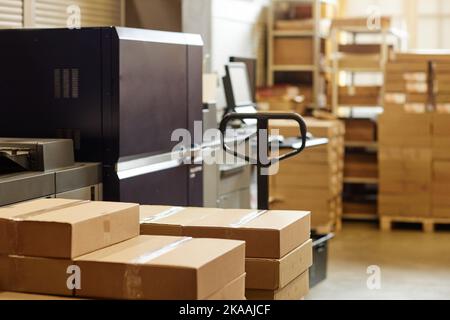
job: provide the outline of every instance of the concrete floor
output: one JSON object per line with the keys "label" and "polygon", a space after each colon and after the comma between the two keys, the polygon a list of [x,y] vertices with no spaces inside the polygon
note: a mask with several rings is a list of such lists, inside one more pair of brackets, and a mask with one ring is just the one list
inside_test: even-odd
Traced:
{"label": "concrete floor", "polygon": [[[361,299],[365,300],[382,299],[450,299],[450,231],[444,231],[427,234],[417,230],[396,229],[391,232],[380,232],[376,224],[366,223],[347,223],[339,234],[331,241],[329,249],[329,258],[328,279],[311,290],[308,299],[313,300],[329,299],[334,300]],[[367,272],[367,268],[373,265],[379,266],[381,271],[381,290],[368,290],[367,280],[370,276]]]}

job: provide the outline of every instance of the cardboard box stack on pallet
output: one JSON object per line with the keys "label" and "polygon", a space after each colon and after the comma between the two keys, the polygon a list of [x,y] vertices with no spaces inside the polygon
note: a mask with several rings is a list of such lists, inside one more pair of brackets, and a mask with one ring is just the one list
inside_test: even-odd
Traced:
{"label": "cardboard box stack on pallet", "polygon": [[443,60],[442,56],[433,66],[433,92],[435,96],[434,101],[436,105],[435,111],[432,117],[432,146],[433,158],[432,179],[433,183],[432,190],[432,217],[439,218],[450,219],[450,83],[450,55],[446,55]]}
{"label": "cardboard box stack on pallet", "polygon": [[[450,116],[445,113],[445,105],[446,87],[437,79],[445,79],[450,73],[450,56],[418,54],[398,54],[395,60],[389,63],[386,70],[386,84],[385,111],[379,120],[379,131],[380,149],[379,153],[380,179],[379,213],[381,217],[391,217],[393,222],[411,221],[415,218],[419,222],[431,221],[442,218],[450,218],[450,207],[447,199],[450,194],[446,190],[445,186],[449,185],[448,172],[450,161],[448,147],[450,146],[449,139]],[[434,68],[430,68],[430,62],[433,62]]]}
{"label": "cardboard box stack on pallet", "polygon": [[194,239],[186,237],[140,236],[139,209],[138,204],[79,201],[56,199],[44,199],[16,205],[0,208],[0,291],[6,291],[72,297],[118,299],[244,299],[245,277],[245,243],[240,241],[213,239]]}
{"label": "cardboard box stack on pallet", "polygon": [[246,292],[246,298],[250,300],[299,300],[305,297],[309,290],[309,281],[308,270],[312,264],[312,242],[310,238],[310,213],[297,211],[266,211],[235,209],[215,209],[150,206],[141,206],[141,235],[165,235],[244,240],[246,244],[246,260],[245,264],[246,280],[245,284]]}
{"label": "cardboard box stack on pallet", "polygon": [[[321,137],[330,139],[328,145],[307,150],[299,157],[286,160],[279,166],[278,173],[270,178],[271,208],[278,210],[299,210],[307,208],[312,211],[312,229],[320,234],[331,232],[335,227],[339,230],[341,226],[342,206],[341,196],[343,187],[344,145],[344,138],[345,130],[342,122],[335,120],[319,120],[311,118],[305,118],[308,129],[315,137]],[[298,135],[298,126],[290,122],[282,121],[271,121],[271,129],[277,129],[282,136],[291,137]]]}

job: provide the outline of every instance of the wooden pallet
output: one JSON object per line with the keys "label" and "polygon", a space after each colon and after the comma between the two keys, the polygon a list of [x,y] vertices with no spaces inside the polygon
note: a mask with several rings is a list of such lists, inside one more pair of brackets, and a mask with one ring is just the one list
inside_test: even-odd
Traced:
{"label": "wooden pallet", "polygon": [[403,217],[399,216],[395,217],[387,216],[381,216],[380,219],[380,227],[382,231],[391,231],[394,223],[415,223],[422,224],[423,231],[427,233],[434,232],[435,226],[441,224],[450,225],[450,218],[429,218]]}

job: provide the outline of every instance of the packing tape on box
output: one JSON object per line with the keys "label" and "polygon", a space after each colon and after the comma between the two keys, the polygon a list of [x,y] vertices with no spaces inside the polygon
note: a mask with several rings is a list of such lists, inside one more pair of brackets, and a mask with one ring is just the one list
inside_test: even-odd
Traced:
{"label": "packing tape on box", "polygon": [[186,209],[182,207],[171,207],[171,208],[162,212],[157,214],[157,215],[150,217],[147,218],[142,220],[141,223],[145,223],[154,222],[177,214]]}
{"label": "packing tape on box", "polygon": [[30,218],[38,216],[42,214],[48,213],[48,212],[60,210],[87,203],[92,202],[89,200],[78,200],[80,201],[76,201],[59,205],[51,208],[43,209],[36,211],[17,216],[11,219],[13,221],[23,221]]}
{"label": "packing tape on box", "polygon": [[[34,217],[50,212],[64,209],[72,207],[91,202],[92,201],[86,200],[81,200],[59,205],[51,208],[43,209],[20,215],[10,219],[7,225],[7,230],[9,242],[8,245],[11,251],[9,254],[13,254],[20,253],[19,242],[19,223],[17,222],[22,222]],[[6,207],[6,208],[10,207],[11,208],[15,206],[14,205]]]}
{"label": "packing tape on box", "polygon": [[143,297],[142,278],[140,274],[141,265],[145,264],[175,249],[181,245],[188,242],[194,238],[189,237],[185,237],[180,239],[161,248],[147,252],[135,259],[129,264],[126,267],[124,278],[124,289],[125,297],[135,300],[136,299],[140,299]]}
{"label": "packing tape on box", "polygon": [[243,217],[238,221],[229,225],[232,228],[239,228],[258,218],[269,211],[265,210],[257,210],[259,211],[254,211]]}

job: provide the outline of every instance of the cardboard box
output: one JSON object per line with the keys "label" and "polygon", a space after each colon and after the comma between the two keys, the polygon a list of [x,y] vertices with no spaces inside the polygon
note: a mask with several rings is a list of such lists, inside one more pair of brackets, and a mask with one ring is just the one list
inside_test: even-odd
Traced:
{"label": "cardboard box", "polygon": [[[154,221],[149,221],[148,206],[141,206],[141,220],[145,234],[159,233],[163,228],[168,235],[179,234],[180,227],[183,235],[196,238],[212,238],[241,240],[246,241],[246,257],[279,259],[306,241],[310,239],[310,213],[297,211],[260,211],[240,209],[226,209],[188,208],[174,215]],[[206,214],[202,218],[193,220],[189,217],[186,221],[183,215],[188,212],[199,212],[188,215],[193,216]]]}
{"label": "cardboard box", "polygon": [[438,218],[450,218],[450,161],[433,161],[433,174],[432,197],[432,216]]}
{"label": "cardboard box", "polygon": [[354,69],[363,70],[376,70],[381,69],[380,54],[367,54],[363,55],[355,54],[341,54],[338,60],[338,65],[340,69],[350,70]]}
{"label": "cardboard box", "polygon": [[[361,28],[367,28],[367,18],[353,17],[349,18],[347,17],[345,18],[336,18],[332,20],[332,23],[331,28],[336,28],[344,30],[349,30]],[[383,16],[381,17],[380,18],[380,27],[383,29],[387,29],[391,28],[392,18],[387,16]]]}
{"label": "cardboard box", "polygon": [[[342,122],[338,120],[321,120],[308,117],[304,118],[308,128],[308,131],[316,137],[325,138],[331,138],[344,135],[345,128]],[[288,137],[295,137],[300,135],[298,124],[296,122],[285,120],[272,120],[269,124],[271,129],[275,129],[279,130],[281,135]]]}
{"label": "cardboard box", "polygon": [[217,214],[224,213],[224,209],[210,208],[189,208],[181,207],[159,206],[140,206],[140,235],[160,235],[179,236],[183,236],[183,226],[190,223],[207,217],[212,214]]}
{"label": "cardboard box", "polygon": [[76,298],[64,297],[57,296],[43,295],[31,294],[12,292],[0,292],[0,301],[5,301],[9,300],[12,301],[60,301],[65,300],[63,301],[72,300],[81,300]]}
{"label": "cardboard box", "polygon": [[301,197],[300,193],[296,193],[294,189],[289,192],[285,190],[277,190],[277,195],[282,193],[282,198],[278,199],[269,206],[273,210],[301,210],[301,208],[308,208],[311,212],[311,229],[315,229],[333,223],[335,219],[335,214],[337,209],[336,198],[328,200],[320,197],[321,193],[319,189],[313,197]]}
{"label": "cardboard box", "polygon": [[[10,219],[2,220],[7,227],[9,236],[14,241],[6,246],[12,249],[9,253],[26,256],[57,258],[73,258],[94,251],[139,235],[139,208],[137,204],[86,201],[82,202],[66,202],[62,200],[49,199],[45,202],[37,201],[36,208],[43,206],[48,202],[58,204],[63,204],[38,211],[30,212],[22,211],[20,205],[12,207],[0,208],[0,216],[10,216]],[[31,202],[24,207],[33,206],[35,202]],[[16,212],[15,216],[11,216],[12,212]]]}
{"label": "cardboard box", "polygon": [[177,237],[151,236],[140,236],[135,238],[78,258],[74,261],[82,271],[82,284],[81,289],[76,291],[76,296],[93,298],[124,299],[180,300],[205,299],[213,295],[241,276],[245,274],[245,242],[215,239],[196,239]]}
{"label": "cardboard box", "polygon": [[365,106],[380,105],[380,97],[381,87],[377,86],[352,86],[348,87],[339,87],[339,105],[358,105]]}
{"label": "cardboard box", "polygon": [[5,291],[10,290],[9,286],[10,281],[9,276],[9,266],[8,257],[6,256],[1,256],[0,254],[0,291]]}
{"label": "cardboard box", "polygon": [[273,290],[277,290],[283,288],[306,271],[312,266],[312,240],[309,240],[281,259],[268,259],[246,258],[246,270],[247,274],[246,285],[246,289]]}
{"label": "cardboard box", "polygon": [[378,162],[376,154],[363,153],[347,153],[345,157],[345,163],[344,176],[347,177],[370,178],[378,178]]}
{"label": "cardboard box", "polygon": [[345,140],[349,142],[372,142],[376,140],[376,122],[371,120],[361,119],[348,119],[345,121],[346,129]]}
{"label": "cardboard box", "polygon": [[310,31],[314,30],[314,20],[312,19],[294,19],[290,20],[277,20],[275,23],[275,28],[276,30],[289,31]]}
{"label": "cardboard box", "polygon": [[428,71],[428,64],[425,62],[412,62],[396,61],[392,61],[387,64],[386,65],[386,71],[385,71],[387,74],[392,73],[427,73]]}
{"label": "cardboard box", "polygon": [[379,149],[379,168],[380,192],[392,193],[413,192],[411,193],[429,192],[431,187],[432,177],[432,153],[430,149],[426,148],[405,148],[383,147]]}
{"label": "cardboard box", "polygon": [[431,148],[432,124],[432,118],[430,114],[419,114],[387,115],[383,114],[379,116],[378,123],[379,125],[378,130],[379,142],[380,146],[386,146],[412,148]]}
{"label": "cardboard box", "polygon": [[[304,113],[307,103],[312,101],[312,87],[287,85],[281,85],[258,89],[257,92],[257,102],[261,107],[265,104],[270,111],[285,111],[296,112],[300,114]],[[298,136],[299,134],[298,124],[297,129],[293,136]]]}
{"label": "cardboard box", "polygon": [[437,160],[450,160],[450,114],[434,113],[432,117],[432,138],[433,158]]}
{"label": "cardboard box", "polygon": [[301,300],[306,297],[309,292],[309,272],[307,271],[294,280],[285,287],[279,290],[274,291],[272,290],[246,290],[246,296],[248,300],[259,300],[263,301],[276,300]]}
{"label": "cardboard box", "polygon": [[245,300],[245,289],[246,275],[242,275],[242,276],[234,280],[223,288],[217,292],[207,298],[207,300],[221,300],[219,301],[228,300]]}
{"label": "cardboard box", "polygon": [[277,37],[274,41],[274,65],[310,65],[314,64],[313,43],[312,38],[283,37]]}
{"label": "cardboard box", "polygon": [[68,288],[67,282],[70,276],[68,273],[69,267],[75,265],[70,259],[59,259],[32,257],[14,256],[8,256],[6,263],[7,284],[6,286],[8,291],[39,294],[43,294],[61,296],[72,296],[74,292]]}
{"label": "cardboard box", "polygon": [[431,217],[431,198],[429,193],[409,193],[393,194],[381,193],[378,200],[379,214],[385,216],[396,216],[421,217]]}
{"label": "cardboard box", "polygon": [[54,209],[69,207],[82,202],[77,200],[53,199],[41,199],[39,200],[25,202],[3,207],[0,208],[0,254],[10,254],[14,253],[16,244],[14,240],[16,239],[14,225],[14,220],[24,216],[29,216],[35,214],[37,214]]}
{"label": "cardboard box", "polygon": [[[351,54],[380,54],[382,51],[382,45],[378,44],[340,44],[339,47],[338,51],[341,52]],[[394,47],[390,45],[388,50],[392,51]]]}

